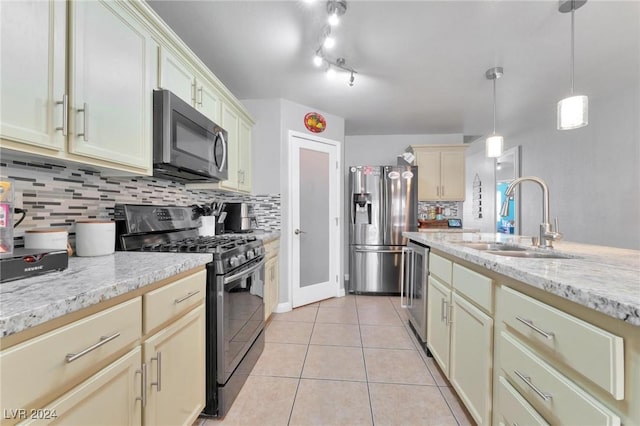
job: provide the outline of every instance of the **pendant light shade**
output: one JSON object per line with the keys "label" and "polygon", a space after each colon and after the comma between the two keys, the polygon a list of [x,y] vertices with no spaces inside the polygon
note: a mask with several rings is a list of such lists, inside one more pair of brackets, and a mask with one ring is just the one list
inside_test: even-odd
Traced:
{"label": "pendant light shade", "polygon": [[567,130],[579,128],[588,125],[588,96],[572,96],[563,99],[558,102],[557,109],[557,121],[559,130]]}
{"label": "pendant light shade", "polygon": [[486,157],[498,157],[502,155],[504,142],[504,138],[499,135],[494,135],[486,138]]}
{"label": "pendant light shade", "polygon": [[584,5],[587,0],[564,0],[559,2],[559,12],[564,13],[571,12],[571,89],[570,96],[559,101],[557,105],[557,126],[558,130],[567,130],[579,128],[588,125],[588,97],[583,95],[574,95],[574,32],[575,21],[574,16],[575,10]]}
{"label": "pendant light shade", "polygon": [[486,153],[486,157],[498,157],[502,155],[504,143],[504,138],[496,133],[496,80],[503,75],[503,67],[495,67],[486,71],[485,75],[488,80],[493,80],[493,134],[487,138],[485,143]]}

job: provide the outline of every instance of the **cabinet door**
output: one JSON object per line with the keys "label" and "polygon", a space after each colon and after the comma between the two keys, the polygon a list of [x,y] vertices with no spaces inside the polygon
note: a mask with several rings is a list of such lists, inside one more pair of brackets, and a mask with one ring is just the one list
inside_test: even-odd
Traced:
{"label": "cabinet door", "polygon": [[171,325],[155,334],[144,343],[144,359],[147,366],[147,390],[148,400],[144,412],[145,425],[185,425],[190,426],[205,406],[205,306],[204,303]]}
{"label": "cabinet door", "polygon": [[238,135],[239,121],[239,117],[236,111],[226,104],[222,104],[221,126],[228,132],[227,144],[228,144],[227,154],[228,158],[228,179],[220,183],[220,186],[227,189],[238,190],[239,174],[238,164],[239,148],[239,139]]}
{"label": "cabinet door", "polygon": [[458,150],[456,151],[443,151],[441,154],[441,176],[440,199],[447,201],[464,201],[465,197],[465,150]]}
{"label": "cabinet door", "polygon": [[220,123],[221,117],[221,110],[222,102],[220,96],[216,90],[205,82],[198,81],[197,85],[198,87],[196,95],[196,102],[198,110],[204,115],[215,123]]}
{"label": "cabinet door", "polygon": [[279,257],[277,256],[272,259],[273,263],[272,274],[273,272],[272,281],[272,285],[270,290],[271,292],[269,299],[271,303],[271,312],[275,311],[276,308],[279,302]]}
{"label": "cabinet door", "polygon": [[194,105],[195,89],[195,77],[193,71],[180,59],[166,48],[162,46],[160,61],[160,88],[169,90],[175,94],[190,105]]}
{"label": "cabinet door", "polygon": [[430,275],[428,279],[427,320],[427,344],[434,358],[439,365],[446,376],[449,377],[450,327],[449,323],[450,309],[451,290]]}
{"label": "cabinet door", "polygon": [[271,297],[273,284],[274,286],[273,278],[274,260],[270,258],[265,264],[265,287],[264,292],[265,314],[265,322],[269,318],[272,312],[272,302]]}
{"label": "cabinet door", "polygon": [[142,384],[141,375],[141,350],[139,346],[97,373],[41,410],[32,413],[41,419],[31,419],[21,424],[48,424],[52,423],[74,425],[141,425],[142,414],[141,389]]}
{"label": "cabinet door", "polygon": [[238,190],[249,193],[251,192],[252,182],[252,159],[251,152],[252,148],[251,144],[252,130],[250,124],[240,119],[238,130],[238,143],[239,147],[238,162],[239,175]]}
{"label": "cabinet door", "polygon": [[416,162],[418,166],[418,174],[419,178],[418,183],[418,197],[419,201],[439,200],[440,192],[440,178],[441,174],[440,169],[440,151],[416,151]]}
{"label": "cabinet door", "polygon": [[453,308],[451,330],[450,373],[449,378],[451,383],[478,425],[486,425],[490,423],[491,395],[492,389],[491,385],[492,363],[493,356],[492,351],[493,320],[454,291],[452,298]]}
{"label": "cabinet door", "polygon": [[110,1],[79,1],[69,3],[71,9],[70,20],[70,35],[71,61],[69,78],[71,89],[71,126],[73,130],[69,139],[69,149],[72,153],[151,171],[152,78],[154,68],[151,63],[153,42],[150,35],[124,4]]}
{"label": "cabinet door", "polygon": [[2,43],[0,51],[0,61],[2,68],[0,75],[0,136],[9,140],[59,151],[64,149],[66,139],[62,132],[63,114],[63,97],[66,92],[65,82],[66,70],[66,1],[41,1],[0,2],[0,32]]}

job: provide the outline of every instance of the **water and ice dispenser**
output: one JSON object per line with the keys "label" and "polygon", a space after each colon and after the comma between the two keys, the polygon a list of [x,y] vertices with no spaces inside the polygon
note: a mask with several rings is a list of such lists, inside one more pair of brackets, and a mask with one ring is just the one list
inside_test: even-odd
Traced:
{"label": "water and ice dispenser", "polygon": [[357,225],[358,224],[372,224],[372,205],[371,200],[372,198],[370,193],[357,193],[353,195],[352,205],[353,211],[353,223]]}

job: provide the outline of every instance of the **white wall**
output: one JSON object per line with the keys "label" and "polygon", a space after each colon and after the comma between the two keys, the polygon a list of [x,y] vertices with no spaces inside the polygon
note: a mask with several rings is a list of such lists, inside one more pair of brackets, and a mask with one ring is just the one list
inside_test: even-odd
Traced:
{"label": "white wall", "polygon": [[442,144],[463,144],[463,134],[443,134],[441,135],[372,135],[346,136],[345,141],[345,174],[348,166],[355,165],[397,165],[397,156],[405,152],[406,148],[411,145]]}
{"label": "white wall", "polygon": [[[290,245],[287,230],[290,224],[289,175],[288,163],[289,145],[288,135],[290,130],[311,135],[316,135],[308,131],[304,125],[304,116],[309,112],[317,112],[323,115],[327,123],[326,130],[318,135],[323,138],[338,141],[344,146],[344,134],[345,124],[343,118],[317,109],[282,99],[251,99],[242,101],[249,111],[256,123],[253,129],[253,167],[252,172],[253,184],[253,192],[257,194],[281,194],[281,233],[279,258],[280,264],[280,282],[279,295],[280,309],[286,309],[287,303],[291,302],[290,292],[291,278],[289,272]],[[342,191],[344,186],[344,182],[340,182],[340,199],[343,199]],[[341,230],[340,241],[343,246],[344,235]],[[344,153],[340,152],[341,158],[344,158]],[[344,266],[340,265],[340,274]]]}
{"label": "white wall", "polygon": [[280,194],[280,164],[281,120],[281,99],[252,99],[241,101],[256,121],[252,132],[252,193],[257,194]]}
{"label": "white wall", "polygon": [[[550,212],[552,219],[557,216],[565,240],[594,244],[636,249],[640,249],[640,84],[637,78],[634,85],[591,96],[589,100],[589,126],[569,131],[557,131],[555,105],[551,103],[533,114],[504,123],[505,148],[521,145],[521,176],[533,175],[542,178],[550,187]],[[523,235],[537,235],[542,213],[542,193],[537,184],[526,182],[521,185],[521,222]],[[467,160],[467,170],[486,170],[488,159],[469,153]],[[473,143],[483,146],[484,140]]]}
{"label": "white wall", "polygon": [[[465,176],[465,200],[463,204],[463,224],[465,228],[476,228],[482,232],[495,233],[495,204],[496,200],[495,167],[495,160],[486,158],[485,151],[484,142],[475,142],[468,148],[466,153]],[[473,185],[476,175],[479,177],[481,184],[482,219],[474,218],[473,199],[474,201]]]}

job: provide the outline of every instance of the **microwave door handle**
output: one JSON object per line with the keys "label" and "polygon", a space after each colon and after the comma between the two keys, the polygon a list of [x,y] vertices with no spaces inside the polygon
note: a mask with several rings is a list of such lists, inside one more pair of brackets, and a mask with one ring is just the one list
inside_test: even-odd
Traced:
{"label": "microwave door handle", "polygon": [[222,132],[218,132],[218,135],[222,141],[223,149],[223,158],[218,170],[220,172],[222,172],[224,167],[225,167],[226,162],[227,150],[227,146],[226,141]]}

